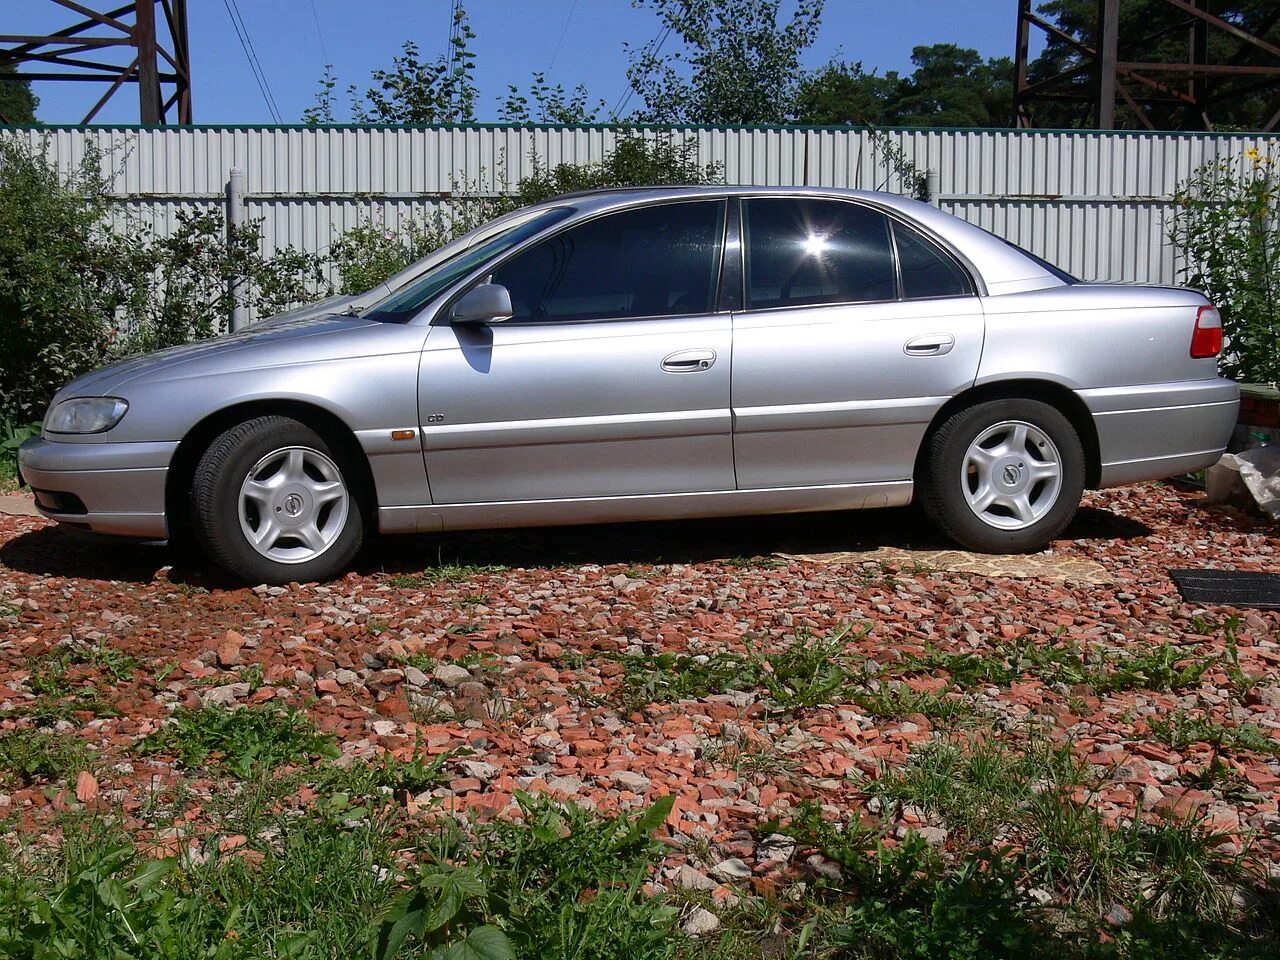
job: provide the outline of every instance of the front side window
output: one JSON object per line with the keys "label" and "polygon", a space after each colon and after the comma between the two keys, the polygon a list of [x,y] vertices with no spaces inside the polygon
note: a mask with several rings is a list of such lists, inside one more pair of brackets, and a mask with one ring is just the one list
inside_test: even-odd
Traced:
{"label": "front side window", "polygon": [[514,322],[559,322],[705,314],[714,311],[723,235],[724,200],[658,204],[607,215],[570,228],[518,254],[495,271],[491,281],[506,287],[511,296]]}
{"label": "front side window", "polygon": [[419,313],[426,305],[449,287],[491,260],[572,213],[570,208],[554,208],[532,218],[521,222],[475,246],[464,249],[426,271],[422,276],[374,304],[360,315],[362,319],[399,323],[406,323]]}
{"label": "front side window", "polygon": [[887,301],[896,299],[896,275],[888,217],[858,204],[818,199],[762,198],[745,201],[744,232],[746,255],[746,307],[755,309],[825,304]]}

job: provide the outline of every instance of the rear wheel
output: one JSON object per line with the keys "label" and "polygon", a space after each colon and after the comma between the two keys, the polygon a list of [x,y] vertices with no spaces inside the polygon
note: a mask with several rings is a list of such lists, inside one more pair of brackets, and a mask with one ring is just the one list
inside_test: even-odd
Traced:
{"label": "rear wheel", "polygon": [[1053,406],[1027,398],[987,401],[953,414],[928,438],[921,495],[924,508],[947,535],[965,548],[992,553],[1038,550],[1063,531],[1076,513],[1084,488],[1085,456],[1079,436],[1069,420]]}
{"label": "rear wheel", "polygon": [[192,491],[193,524],[201,546],[214,562],[249,582],[274,584],[329,579],[344,570],[358,551],[364,535],[356,471],[326,439],[309,426],[284,416],[264,416],[237,425],[216,438],[197,464]]}

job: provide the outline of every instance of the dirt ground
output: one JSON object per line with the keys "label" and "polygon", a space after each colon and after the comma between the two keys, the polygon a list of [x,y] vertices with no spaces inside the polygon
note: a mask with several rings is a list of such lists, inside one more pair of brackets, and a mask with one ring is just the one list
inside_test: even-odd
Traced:
{"label": "dirt ground", "polygon": [[[149,798],[181,786],[197,826],[201,800],[225,787],[215,768],[184,766],[176,756],[134,749],[180,708],[232,709],[242,704],[294,707],[337,741],[345,764],[379,756],[447,755],[439,784],[400,798],[409,813],[446,808],[489,816],[511,814],[516,791],[547,792],[604,810],[631,809],[671,793],[669,874],[687,862],[680,837],[741,860],[758,876],[791,869],[763,847],[761,826],[812,800],[832,819],[863,817],[891,840],[904,828],[934,827],[931,842],[947,844],[947,827],[913,805],[879,803],[871,785],[932,739],[992,735],[1069,744],[1094,779],[1077,787],[1081,799],[1118,824],[1153,816],[1191,816],[1276,874],[1280,860],[1280,613],[1191,606],[1181,601],[1166,571],[1187,565],[1275,571],[1280,534],[1274,525],[1165,484],[1091,494],[1051,556],[1097,561],[1112,583],[935,571],[906,559],[802,561],[774,555],[946,546],[913,510],[381,539],[367,546],[354,572],[332,584],[239,588],[213,572],[177,565],[165,548],[85,542],[39,518],[0,516],[0,733],[42,727],[97,750],[89,780],[44,775],[0,779],[0,820],[12,831],[32,831],[77,802],[107,805],[144,825]],[[787,654],[823,643],[824,664],[800,664],[817,677],[784,676]],[[290,802],[308,803],[305,785]]]}

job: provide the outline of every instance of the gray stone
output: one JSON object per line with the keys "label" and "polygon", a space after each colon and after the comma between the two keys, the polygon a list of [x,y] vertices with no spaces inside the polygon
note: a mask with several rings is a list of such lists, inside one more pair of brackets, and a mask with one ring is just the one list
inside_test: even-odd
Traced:
{"label": "gray stone", "polygon": [[749,879],[752,875],[752,869],[741,858],[729,858],[711,867],[709,872],[714,877],[722,882],[729,882]]}
{"label": "gray stone", "polygon": [[201,703],[205,706],[227,706],[249,695],[251,686],[245,682],[237,682],[216,687],[204,693],[201,697]]}
{"label": "gray stone", "polygon": [[406,682],[412,686],[420,687],[428,685],[429,681],[428,677],[421,669],[411,666],[404,667],[404,674]]}
{"label": "gray stone", "polygon": [[495,779],[501,774],[502,768],[495,764],[474,760],[460,760],[459,765],[468,775],[485,782]]}
{"label": "gray stone", "polygon": [[715,932],[721,925],[717,916],[701,907],[695,907],[683,924],[682,928],[685,934],[692,937],[702,936]]}
{"label": "gray stone", "polygon": [[796,839],[780,834],[772,834],[761,842],[757,848],[757,858],[763,862],[788,863],[794,854],[796,847]]}
{"label": "gray stone", "polygon": [[651,788],[651,781],[642,774],[632,771],[621,771],[613,776],[614,781],[619,787],[637,794],[644,794]]}
{"label": "gray stone", "polygon": [[460,666],[453,664],[442,663],[435,667],[432,676],[446,687],[453,688],[471,679],[471,675],[468,670]]}
{"label": "gray stone", "polygon": [[708,891],[716,889],[719,884],[715,880],[688,864],[684,864],[679,867],[676,874],[676,882],[685,889]]}

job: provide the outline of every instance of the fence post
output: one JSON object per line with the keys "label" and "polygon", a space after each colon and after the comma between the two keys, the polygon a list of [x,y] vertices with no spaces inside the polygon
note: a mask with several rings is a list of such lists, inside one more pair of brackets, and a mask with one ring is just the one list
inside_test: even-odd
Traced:
{"label": "fence post", "polygon": [[[239,167],[232,166],[226,189],[226,229],[228,246],[233,242],[237,231],[243,226],[245,219],[245,204],[244,171]],[[248,311],[245,302],[246,279],[241,276],[232,276],[228,283],[228,292],[231,305],[230,314],[230,328],[232,332],[243,329],[248,323]]]}
{"label": "fence post", "polygon": [[931,167],[926,170],[926,191],[928,198],[928,202],[936,207],[940,207],[941,179],[939,170]]}

